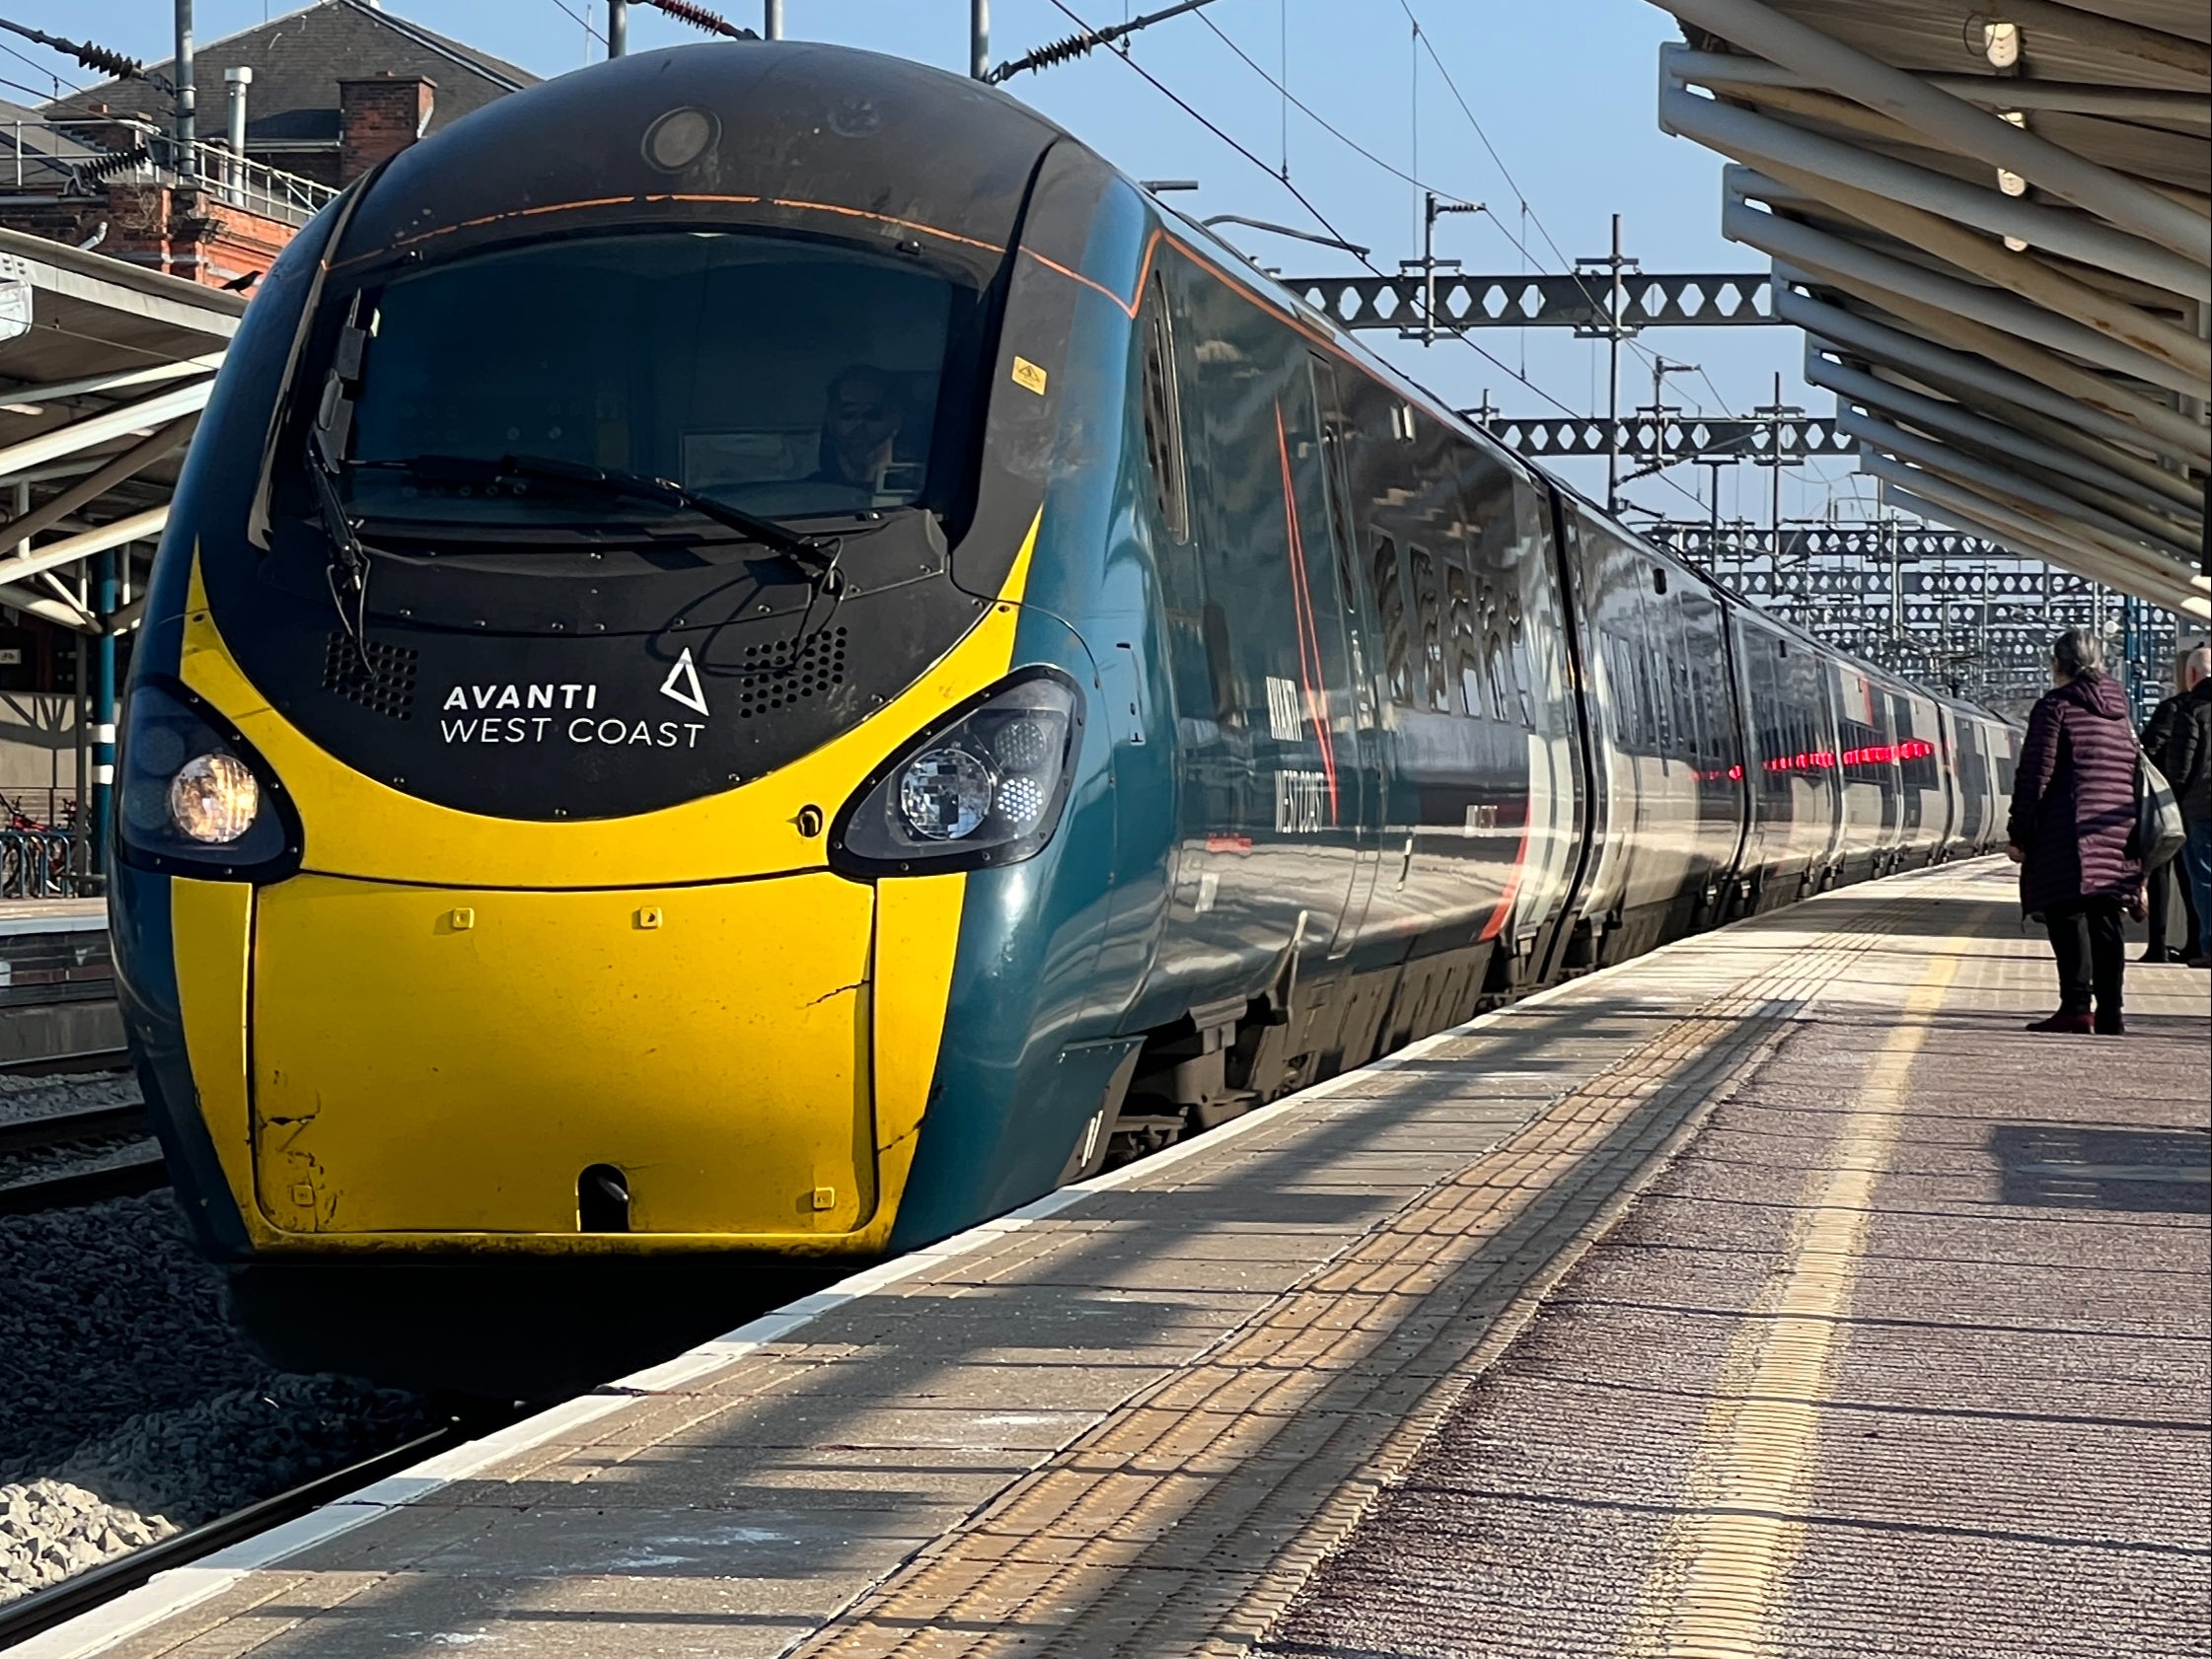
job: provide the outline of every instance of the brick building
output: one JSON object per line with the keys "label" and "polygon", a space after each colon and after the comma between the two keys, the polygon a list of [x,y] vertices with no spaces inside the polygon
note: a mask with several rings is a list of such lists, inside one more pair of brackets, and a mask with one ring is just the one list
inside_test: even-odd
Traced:
{"label": "brick building", "polygon": [[[193,58],[200,144],[186,170],[171,136],[170,62],[151,66],[148,78],[108,81],[32,110],[0,107],[0,224],[217,287],[252,281],[295,230],[337,188],[420,136],[538,79],[530,73],[386,11],[374,0],[322,0],[258,27],[200,45]],[[229,135],[243,125],[243,151],[233,149]]]}

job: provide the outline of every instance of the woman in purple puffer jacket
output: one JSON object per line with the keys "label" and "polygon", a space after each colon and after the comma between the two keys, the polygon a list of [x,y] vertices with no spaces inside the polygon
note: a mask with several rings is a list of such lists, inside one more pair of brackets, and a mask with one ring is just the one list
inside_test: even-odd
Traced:
{"label": "woman in purple puffer jacket", "polygon": [[2125,690],[2102,671],[2101,644],[2085,630],[2070,629],[2053,641],[2053,689],[2038,701],[2030,716],[2019,763],[2008,828],[2009,854],[2021,867],[2022,903],[2028,916],[2043,919],[2057,959],[2061,1004],[2057,1013],[2027,1027],[2033,1031],[2121,1035],[2125,951],[2122,912],[2139,909],[2143,870],[2134,852],[2136,749]]}

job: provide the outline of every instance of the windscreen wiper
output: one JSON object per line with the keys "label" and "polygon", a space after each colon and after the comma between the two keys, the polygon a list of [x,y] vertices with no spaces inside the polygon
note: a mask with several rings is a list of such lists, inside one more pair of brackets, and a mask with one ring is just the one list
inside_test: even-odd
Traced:
{"label": "windscreen wiper", "polygon": [[318,440],[309,441],[307,466],[320,523],[332,547],[326,565],[326,581],[343,632],[354,646],[363,668],[374,679],[379,672],[370,659],[364,639],[369,558],[340,496],[335,474]]}
{"label": "windscreen wiper", "polygon": [[447,455],[421,455],[399,461],[354,462],[356,467],[397,469],[425,482],[484,485],[507,479],[527,479],[568,484],[605,494],[653,502],[698,513],[779,554],[801,570],[817,588],[833,579],[843,540],[799,534],[772,520],[704,496],[667,479],[546,457],[506,454],[494,460]]}

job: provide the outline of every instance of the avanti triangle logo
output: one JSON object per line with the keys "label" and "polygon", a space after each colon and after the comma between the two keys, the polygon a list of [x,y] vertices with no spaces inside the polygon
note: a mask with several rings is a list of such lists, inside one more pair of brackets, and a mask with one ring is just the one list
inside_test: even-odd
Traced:
{"label": "avanti triangle logo", "polygon": [[687,647],[681,653],[660,687],[661,693],[703,716],[709,713],[691,649]]}

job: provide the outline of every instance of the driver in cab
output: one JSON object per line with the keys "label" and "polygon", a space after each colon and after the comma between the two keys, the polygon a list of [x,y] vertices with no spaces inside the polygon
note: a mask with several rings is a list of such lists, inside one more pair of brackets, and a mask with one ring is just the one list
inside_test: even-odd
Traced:
{"label": "driver in cab", "polygon": [[818,469],[808,481],[844,485],[877,493],[882,490],[886,473],[893,464],[895,445],[902,423],[895,393],[888,376],[870,366],[858,365],[847,368],[833,378],[828,389],[819,448]]}

